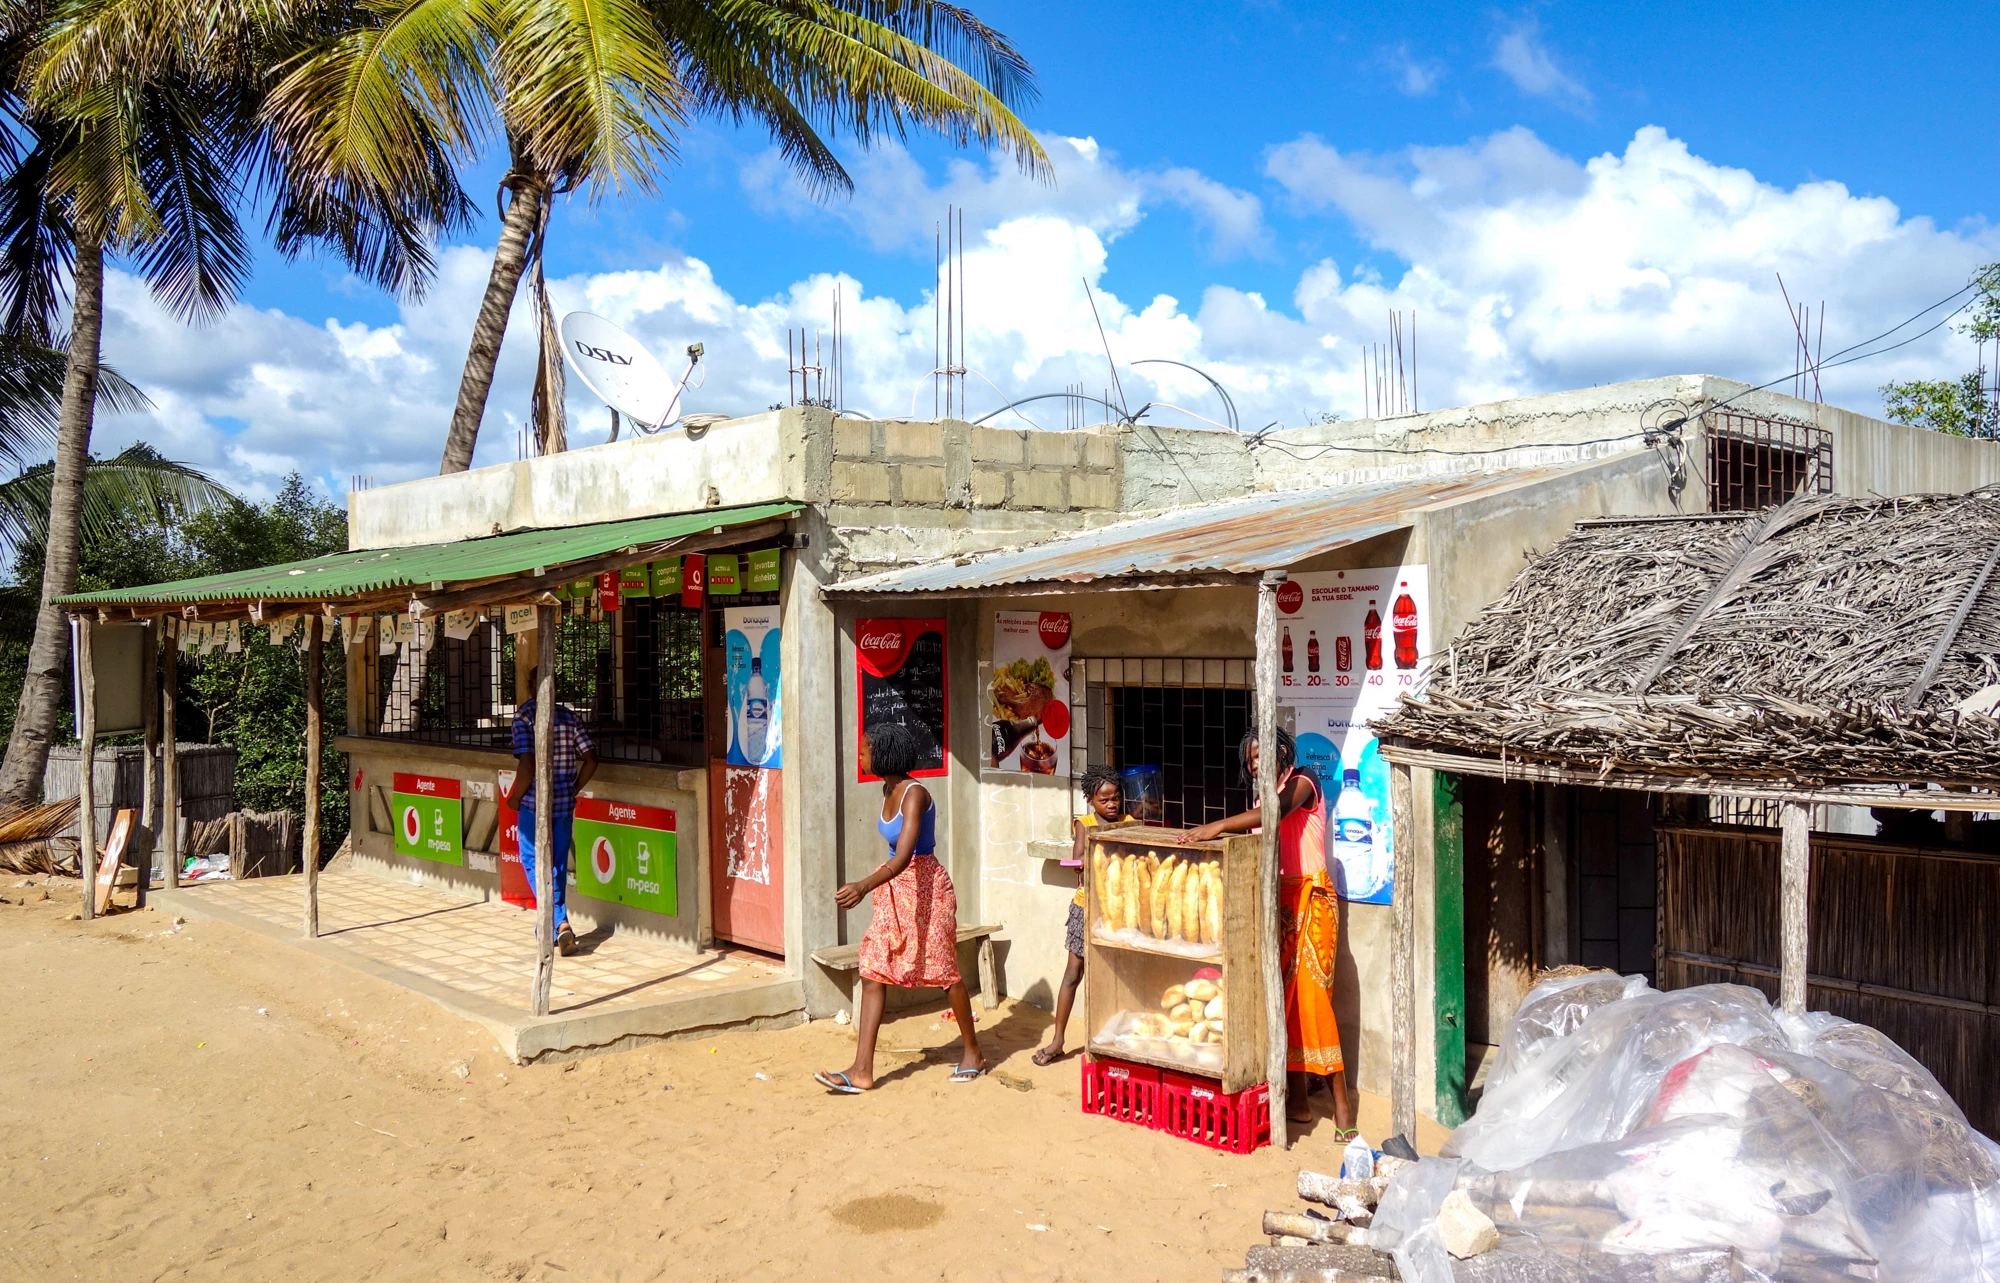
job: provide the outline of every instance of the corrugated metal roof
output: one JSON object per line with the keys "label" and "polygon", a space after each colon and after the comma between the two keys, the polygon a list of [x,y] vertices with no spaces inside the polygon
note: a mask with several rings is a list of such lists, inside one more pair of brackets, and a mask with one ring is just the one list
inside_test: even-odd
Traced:
{"label": "corrugated metal roof", "polygon": [[629,548],[638,549],[694,534],[788,516],[800,510],[798,503],[777,503],[558,529],[532,530],[449,543],[337,553],[301,561],[151,585],[70,595],[59,604],[104,606],[230,604],[258,601],[335,601],[406,588],[455,585],[546,570]]}
{"label": "corrugated metal roof", "polygon": [[1290,565],[1329,550],[1407,527],[1413,510],[1475,497],[1553,474],[1545,469],[1249,495],[1155,514],[1061,536],[1027,546],[901,568],[831,585],[831,594],[964,593],[1017,585],[1083,583],[1112,578],[1143,578],[1214,574],[1253,574]]}

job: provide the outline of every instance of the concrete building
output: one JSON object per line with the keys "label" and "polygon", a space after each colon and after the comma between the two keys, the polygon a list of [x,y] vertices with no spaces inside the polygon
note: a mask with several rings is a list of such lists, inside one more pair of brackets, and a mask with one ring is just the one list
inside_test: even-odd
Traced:
{"label": "concrete building", "polygon": [[[753,789],[725,782],[730,705],[714,620],[684,640],[706,726],[669,762],[654,747],[608,763],[599,782],[619,799],[674,810],[679,820],[679,899],[671,914],[571,901],[619,927],[692,948],[733,941],[780,956],[791,982],[761,999],[756,1018],[829,1014],[849,1004],[854,972],[812,960],[860,940],[870,909],[837,910],[833,892],[884,858],[875,823],[880,789],[858,778],[859,707],[875,695],[858,642],[879,621],[942,621],[908,631],[937,636],[943,760],[931,786],[963,924],[996,924],[999,982],[1007,992],[1046,1005],[1063,968],[1063,923],[1075,876],[1061,866],[1077,804],[1072,781],[1090,761],[1130,767],[1132,755],[1179,756],[1167,820],[1195,822],[1248,802],[1234,759],[1251,694],[1256,583],[1267,570],[1335,577],[1363,569],[1428,568],[1416,605],[1437,648],[1507,587],[1525,561],[1585,519],[1765,503],[1805,488],[1854,494],[1960,490],[2000,481],[2000,445],[1950,438],[1700,375],[1637,382],[1368,422],[1320,425],[1248,435],[1134,424],[1049,432],[956,422],[869,421],[801,407],[716,424],[692,439],[677,432],[353,493],[349,503],[353,549],[404,549],[680,514],[716,514],[707,549],[726,552],[738,513],[760,512],[757,542],[782,545],[777,729],[783,764]],[[390,874],[492,894],[498,873],[396,855],[386,813],[369,824],[368,784],[401,773],[451,777],[488,796],[511,763],[502,743],[399,734],[384,707],[355,702],[341,747],[352,755],[356,862]],[[1040,775],[993,769],[992,702],[997,617],[1013,610],[1066,615],[1073,713],[1067,773]],[[1388,1091],[1388,905],[1354,902],[1343,913],[1339,1010],[1350,1070],[1362,1089]],[[1420,943],[1419,994],[1451,943],[1436,939],[1429,810],[1419,807],[1413,832],[1396,837],[1397,877],[1412,879]],[[629,618],[602,641],[603,710],[623,709],[660,670],[637,663]],[[349,648],[350,690],[395,692],[377,646]],[[749,825],[771,848],[762,882],[749,888],[728,849]],[[768,897],[770,930],[738,929],[737,895]],[[1169,705],[1178,711],[1150,742],[1120,735]],[[1435,1069],[1436,1038],[1419,1028],[1420,1078]],[[782,505],[783,535],[769,535],[772,505]],[[484,720],[504,714],[505,689]]]}

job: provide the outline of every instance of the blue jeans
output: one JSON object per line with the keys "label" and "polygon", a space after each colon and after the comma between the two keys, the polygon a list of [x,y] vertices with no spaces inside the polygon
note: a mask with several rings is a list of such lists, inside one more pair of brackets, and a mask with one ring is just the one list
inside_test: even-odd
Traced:
{"label": "blue jeans", "polygon": [[[573,833],[571,817],[552,817],[552,840],[554,855],[551,871],[553,921],[558,929],[568,921],[566,902],[566,880],[572,853]],[[521,810],[519,814],[518,844],[524,870],[531,894],[536,890],[535,814],[530,810]]]}

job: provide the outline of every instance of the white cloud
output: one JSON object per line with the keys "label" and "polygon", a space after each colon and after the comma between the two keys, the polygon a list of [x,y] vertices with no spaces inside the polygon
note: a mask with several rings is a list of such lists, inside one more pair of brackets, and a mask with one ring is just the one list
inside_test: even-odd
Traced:
{"label": "white cloud", "polygon": [[[966,206],[970,397],[975,417],[1016,398],[1081,384],[1093,395],[1112,384],[1083,284],[1089,282],[1130,403],[1169,403],[1208,420],[1224,417],[1212,389],[1193,372],[1132,362],[1153,356],[1198,365],[1228,386],[1248,428],[1331,409],[1358,414],[1360,345],[1383,340],[1390,309],[1417,313],[1422,404],[1431,407],[1664,374],[1709,372],[1759,381],[1791,368],[1791,334],[1773,273],[1812,301],[1827,300],[1827,352],[1881,331],[1962,285],[1978,264],[2000,258],[2000,235],[1983,226],[1948,229],[1827,181],[1785,189],[1694,155],[1660,129],[1645,128],[1621,152],[1576,161],[1519,128],[1460,145],[1365,156],[1306,135],[1269,151],[1264,171],[1297,217],[1345,223],[1375,253],[1362,263],[1317,262],[1301,270],[1286,299],[1216,284],[1194,299],[1118,295],[1102,288],[1120,237],[1167,199],[1194,209],[1218,243],[1250,248],[1267,236],[1260,202],[1191,171],[1124,172],[1085,141],[1070,147],[1064,186],[1044,189],[1001,169],[953,165],[937,188],[906,157],[886,152],[863,167],[887,187],[865,186],[853,204],[863,233],[922,254],[931,214],[949,198]],[[385,482],[435,471],[490,255],[461,246],[445,253],[436,290],[389,325],[310,321],[272,309],[235,308],[216,326],[192,330],[168,317],[130,276],[111,276],[106,355],[155,398],[154,414],[101,420],[100,451],[142,437],[254,494],[268,492],[294,466],[338,489],[357,472]],[[812,275],[765,299],[741,298],[699,258],[671,256],[647,267],[552,280],[558,311],[587,307],[635,331],[675,370],[687,342],[705,343],[709,372],[689,408],[748,413],[785,399],[785,330],[827,326],[835,279],[843,287],[848,404],[880,417],[930,413],[935,321],[928,297],[886,298],[852,276]],[[1828,399],[1871,410],[1883,380],[1955,373],[1971,365],[1970,345],[1943,330],[1882,359],[1827,372]],[[526,407],[534,348],[524,302],[511,325],[481,441],[480,462],[510,459]],[[572,380],[572,441],[601,441],[609,414]],[[1019,414],[1046,427],[1064,424],[1060,402],[1039,402]]]}
{"label": "white cloud", "polygon": [[1587,107],[1593,98],[1588,89],[1561,69],[1541,41],[1537,24],[1530,20],[1525,21],[1500,35],[1495,44],[1493,65],[1505,75],[1524,93],[1561,102],[1574,107]]}
{"label": "white cloud", "polygon": [[1407,41],[1381,50],[1380,58],[1381,65],[1389,71],[1398,90],[1408,97],[1423,97],[1433,92],[1443,77],[1445,69],[1442,63],[1414,56]]}

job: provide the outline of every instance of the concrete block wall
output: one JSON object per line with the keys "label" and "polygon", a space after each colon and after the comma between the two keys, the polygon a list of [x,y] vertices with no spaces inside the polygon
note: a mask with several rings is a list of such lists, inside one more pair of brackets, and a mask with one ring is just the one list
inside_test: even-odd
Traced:
{"label": "concrete block wall", "polygon": [[886,421],[838,419],[835,424],[830,498],[838,506],[1113,514],[1119,507],[1119,447],[1113,431],[1043,432],[976,426],[957,421]]}

